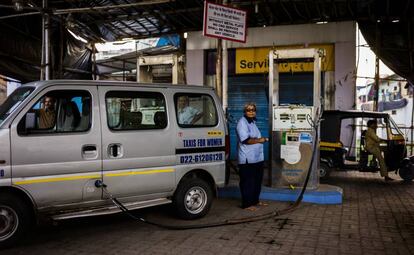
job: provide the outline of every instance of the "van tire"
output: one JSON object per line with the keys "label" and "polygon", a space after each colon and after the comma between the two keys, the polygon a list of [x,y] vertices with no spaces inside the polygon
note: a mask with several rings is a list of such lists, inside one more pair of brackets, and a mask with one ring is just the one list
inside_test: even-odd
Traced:
{"label": "van tire", "polygon": [[29,207],[18,197],[12,194],[5,193],[0,195],[0,249],[6,248],[12,246],[20,240],[22,240],[24,235],[28,232],[32,224],[31,219],[31,211]]}
{"label": "van tire", "polygon": [[205,181],[201,179],[197,178],[189,178],[182,181],[178,187],[174,195],[173,202],[178,217],[188,220],[200,218],[206,215],[210,209],[212,204],[213,194],[211,186]]}

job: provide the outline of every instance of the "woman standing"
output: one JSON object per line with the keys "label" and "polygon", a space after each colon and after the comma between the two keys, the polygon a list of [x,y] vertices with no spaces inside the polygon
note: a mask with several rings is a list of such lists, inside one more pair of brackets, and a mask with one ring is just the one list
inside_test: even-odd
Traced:
{"label": "woman standing", "polygon": [[238,147],[238,158],[240,181],[240,186],[242,202],[241,207],[253,211],[257,209],[256,205],[266,205],[259,202],[259,198],[261,190],[261,186],[263,177],[263,165],[264,161],[263,144],[268,141],[268,138],[261,137],[261,134],[256,125],[256,103],[247,103],[244,107],[244,116],[239,120],[237,125]]}

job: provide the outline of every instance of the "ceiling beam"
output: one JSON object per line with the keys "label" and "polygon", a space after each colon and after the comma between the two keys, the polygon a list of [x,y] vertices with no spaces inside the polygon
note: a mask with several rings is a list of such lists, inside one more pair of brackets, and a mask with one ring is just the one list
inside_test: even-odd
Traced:
{"label": "ceiling beam", "polygon": [[113,9],[128,8],[136,6],[153,5],[167,3],[171,2],[176,0],[147,0],[136,3],[122,4],[117,5],[99,6],[93,7],[77,8],[61,9],[57,9],[53,10],[53,14],[58,15],[73,13],[83,13],[99,11],[104,11]]}
{"label": "ceiling beam", "polygon": [[[88,24],[100,24],[108,22],[123,20],[128,19],[134,19],[148,17],[152,16],[150,15],[144,15],[140,14],[136,13],[138,14],[126,15],[119,15],[113,18],[103,19],[97,20],[91,21],[93,22],[88,22]],[[165,10],[161,8],[158,9],[162,10],[162,13],[166,15],[177,14],[192,12],[201,11],[204,9],[200,7],[197,7],[193,8],[184,9],[172,10]]]}
{"label": "ceiling beam", "polygon": [[335,19],[339,18],[338,12],[335,0],[331,0],[332,10],[333,15],[331,15],[335,17]]}
{"label": "ceiling beam", "polygon": [[295,10],[295,11],[299,17],[300,17],[304,20],[306,20],[305,15],[304,17],[300,11],[299,11],[295,2],[294,0],[293,2],[293,6]]}
{"label": "ceiling beam", "polygon": [[279,2],[282,8],[287,15],[291,23],[292,21],[293,23],[293,19],[291,15],[287,9],[285,7],[282,0],[279,1]]}
{"label": "ceiling beam", "polygon": [[[143,19],[144,19],[160,31],[161,31],[161,30],[160,26],[151,21],[152,20],[148,17],[143,17]],[[141,7],[146,11],[150,13],[152,13],[152,11],[150,11],[144,6]],[[135,6],[133,7],[132,8],[136,11],[134,12],[139,13],[139,11]],[[128,14],[130,14],[126,12],[125,9],[121,9],[126,13]],[[128,3],[128,1],[126,0],[122,0],[126,3]],[[139,24],[139,20],[135,20],[138,22]],[[150,33],[152,32],[147,31]],[[154,16],[153,13],[152,15]],[[142,27],[141,23],[140,24]]]}
{"label": "ceiling beam", "polygon": [[[125,22],[126,21],[123,20],[119,21],[121,24],[127,28],[132,31],[135,31],[135,33],[140,34],[141,34],[143,33],[139,31],[125,23]],[[144,26],[137,20],[136,21],[143,29],[147,31],[147,33],[151,34],[151,33],[148,29],[148,28]],[[120,9],[125,13],[127,13],[124,9]],[[114,1],[112,0],[109,1],[114,4]]]}

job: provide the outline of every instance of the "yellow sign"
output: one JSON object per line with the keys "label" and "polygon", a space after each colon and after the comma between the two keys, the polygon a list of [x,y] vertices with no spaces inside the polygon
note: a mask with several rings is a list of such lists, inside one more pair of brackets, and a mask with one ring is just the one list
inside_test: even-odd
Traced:
{"label": "yellow sign", "polygon": [[213,131],[208,131],[208,133],[207,133],[209,137],[212,137],[223,136],[223,132],[219,130],[211,130]]}
{"label": "yellow sign", "polygon": [[[236,49],[236,74],[259,73],[268,73],[268,58],[270,50],[274,49],[278,50],[287,49],[299,49],[305,47],[299,46],[288,46],[286,47],[279,47],[271,48],[273,47],[259,48],[244,48]],[[315,45],[309,45],[309,48],[321,48],[325,50],[325,57],[322,58],[322,71],[334,71],[334,44]],[[313,72],[313,62],[291,62],[289,63],[279,63],[279,72]]]}

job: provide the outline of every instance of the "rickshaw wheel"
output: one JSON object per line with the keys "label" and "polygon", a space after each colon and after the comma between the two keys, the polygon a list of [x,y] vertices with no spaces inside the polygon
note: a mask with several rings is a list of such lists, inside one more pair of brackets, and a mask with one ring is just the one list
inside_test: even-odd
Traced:
{"label": "rickshaw wheel", "polygon": [[413,180],[414,178],[414,166],[412,162],[408,160],[404,160],[399,170],[399,174],[401,178],[405,181],[409,182]]}
{"label": "rickshaw wheel", "polygon": [[319,173],[320,179],[325,180],[327,180],[329,177],[332,170],[327,163],[321,162],[320,161]]}

